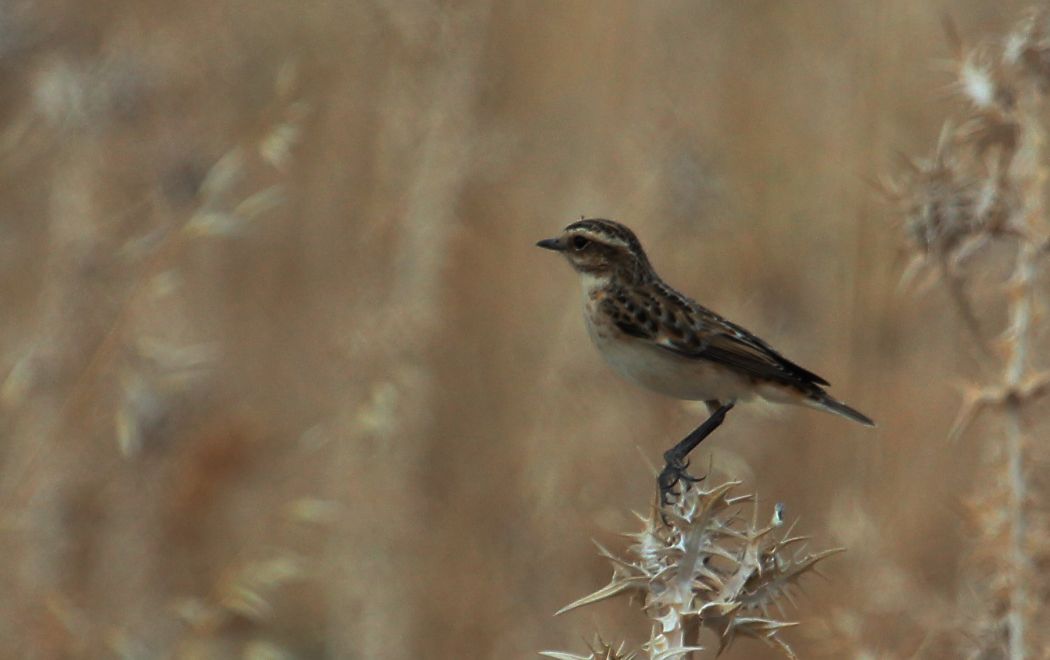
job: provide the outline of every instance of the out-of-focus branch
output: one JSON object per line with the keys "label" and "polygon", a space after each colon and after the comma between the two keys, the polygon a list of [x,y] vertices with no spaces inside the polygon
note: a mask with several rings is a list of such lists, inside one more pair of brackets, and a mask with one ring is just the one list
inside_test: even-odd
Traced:
{"label": "out-of-focus branch", "polygon": [[[997,382],[969,387],[949,436],[960,437],[984,410],[1001,411],[1003,442],[987,444],[997,452],[999,485],[992,493],[981,497],[975,507],[981,539],[978,546],[986,551],[992,571],[984,571],[986,601],[980,651],[999,650],[1013,660],[1031,656],[1033,568],[1032,521],[1033,503],[1039,498],[1026,474],[1031,457],[1022,419],[1030,403],[1050,390],[1050,375],[1032,370],[1031,361],[1037,322],[1035,307],[1038,268],[1050,242],[1046,229],[1046,129],[1043,122],[1050,83],[1050,14],[1045,10],[1032,13],[1007,37],[1001,50],[965,46],[952,26],[948,34],[958,61],[958,89],[969,102],[969,117],[956,129],[947,121],[934,155],[926,160],[908,160],[910,166],[892,190],[906,219],[909,232],[924,261],[941,267],[942,281],[956,302],[973,299],[964,289],[969,280],[956,277],[950,266],[986,244],[1005,238],[1016,244],[1012,274],[1004,289],[1008,319],[999,355],[986,351],[987,362],[1002,373]],[[971,332],[981,319],[964,315]]]}
{"label": "out-of-focus branch", "polygon": [[[1027,582],[1032,567],[1027,546],[1029,491],[1026,475],[1027,449],[1022,417],[1023,404],[1031,399],[1022,395],[1022,387],[1028,377],[1028,364],[1034,329],[1033,318],[1036,266],[1039,247],[1030,239],[1023,239],[1016,253],[1014,269],[1009,288],[1009,325],[1006,332],[1008,352],[1003,377],[1003,389],[1010,394],[1004,402],[1007,482],[1009,490],[1007,510],[1009,518],[1009,561],[1012,578],[1006,622],[1010,658],[1026,657],[1026,627],[1030,597]],[[1024,206],[1019,213],[1019,223],[1028,235],[1034,234],[1045,215],[1045,131],[1036,117],[1025,111],[1023,123],[1023,146],[1015,162]],[[1045,389],[1029,387],[1029,392]]]}

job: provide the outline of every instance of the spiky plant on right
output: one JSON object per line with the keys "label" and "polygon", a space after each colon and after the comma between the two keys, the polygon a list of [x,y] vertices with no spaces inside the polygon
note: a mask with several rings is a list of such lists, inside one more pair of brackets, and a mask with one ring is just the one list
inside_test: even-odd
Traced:
{"label": "spiky plant on right", "polygon": [[[967,47],[949,25],[949,36],[956,53],[957,89],[968,103],[963,121],[946,123],[932,157],[907,160],[905,171],[891,187],[916,253],[913,270],[934,266],[962,312],[962,319],[984,349],[986,372],[999,371],[999,377],[970,385],[949,436],[960,437],[983,411],[997,411],[998,441],[983,442],[993,481],[969,501],[978,536],[975,548],[978,570],[973,571],[979,611],[970,615],[978,623],[967,627],[966,646],[979,657],[1032,658],[1048,628],[1038,592],[1047,586],[1036,564],[1050,556],[1039,505],[1045,498],[1031,477],[1036,446],[1027,430],[1039,410],[1032,404],[1050,391],[1050,371],[1039,364],[1036,348],[1040,320],[1038,274],[1050,252],[1050,234],[1046,217],[1047,173],[1047,95],[1050,90],[1050,13],[1044,9],[1030,13],[1000,44]],[[979,305],[982,311],[1004,302],[1007,320],[997,342],[988,342],[985,329],[995,317],[992,313],[975,314],[975,280],[993,271],[995,256],[988,245],[1005,242],[1012,251],[1011,277],[997,286],[1002,294]]]}

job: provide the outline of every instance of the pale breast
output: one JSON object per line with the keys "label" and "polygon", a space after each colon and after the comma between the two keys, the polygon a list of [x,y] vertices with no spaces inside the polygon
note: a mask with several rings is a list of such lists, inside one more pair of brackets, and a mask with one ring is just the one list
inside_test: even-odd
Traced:
{"label": "pale breast", "polygon": [[644,387],[668,396],[684,400],[739,399],[747,398],[751,390],[748,380],[726,368],[702,359],[690,359],[677,356],[670,351],[640,339],[624,334],[605,316],[597,312],[598,300],[588,299],[585,315],[588,331],[593,341],[610,366],[623,377]]}

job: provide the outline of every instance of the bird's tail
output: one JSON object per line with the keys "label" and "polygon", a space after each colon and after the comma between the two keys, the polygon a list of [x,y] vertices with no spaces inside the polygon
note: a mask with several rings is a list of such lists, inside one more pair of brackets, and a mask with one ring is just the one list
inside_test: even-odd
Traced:
{"label": "bird's tail", "polygon": [[809,395],[807,402],[809,406],[837,414],[869,427],[875,427],[876,423],[864,414],[842,402],[835,399],[822,390],[819,390]]}

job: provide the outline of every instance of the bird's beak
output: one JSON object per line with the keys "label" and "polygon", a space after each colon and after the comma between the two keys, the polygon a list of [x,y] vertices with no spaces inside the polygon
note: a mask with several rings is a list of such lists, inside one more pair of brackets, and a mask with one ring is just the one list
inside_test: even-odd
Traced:
{"label": "bird's beak", "polygon": [[537,246],[543,248],[556,251],[563,251],[564,247],[559,238],[553,238],[542,240],[536,243]]}

